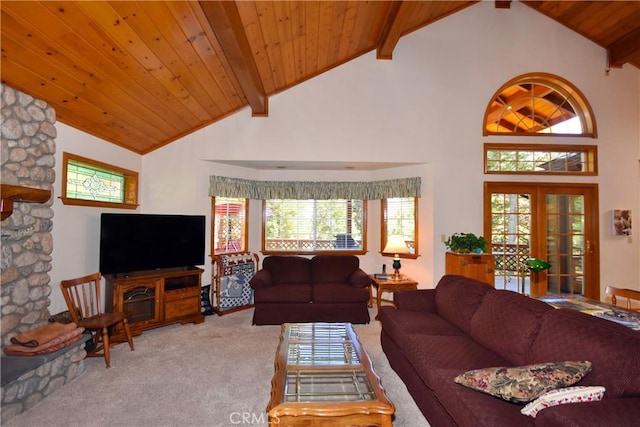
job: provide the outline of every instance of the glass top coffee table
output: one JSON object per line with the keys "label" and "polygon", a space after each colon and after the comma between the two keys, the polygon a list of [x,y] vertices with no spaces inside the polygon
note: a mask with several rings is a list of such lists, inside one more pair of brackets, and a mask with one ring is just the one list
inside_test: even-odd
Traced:
{"label": "glass top coffee table", "polygon": [[395,409],[393,404],[388,400],[366,352],[360,343],[350,323],[288,323],[283,325],[276,357],[270,402],[266,408],[271,426],[392,426],[392,416]]}

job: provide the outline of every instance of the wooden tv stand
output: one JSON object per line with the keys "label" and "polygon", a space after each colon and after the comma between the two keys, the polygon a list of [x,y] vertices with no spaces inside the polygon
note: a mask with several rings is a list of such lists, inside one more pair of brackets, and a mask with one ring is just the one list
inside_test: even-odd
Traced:
{"label": "wooden tv stand", "polygon": [[[200,323],[204,321],[204,317],[201,313],[201,277],[204,270],[194,267],[144,271],[119,275],[106,275],[105,306],[107,311],[123,311],[128,314],[130,328],[133,335],[140,335],[143,331],[175,323]],[[121,326],[115,328],[112,334],[112,341],[127,341]]]}

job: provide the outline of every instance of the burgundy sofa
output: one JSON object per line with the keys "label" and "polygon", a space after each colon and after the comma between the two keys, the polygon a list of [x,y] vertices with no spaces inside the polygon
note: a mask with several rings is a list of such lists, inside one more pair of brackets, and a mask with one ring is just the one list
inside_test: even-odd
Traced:
{"label": "burgundy sofa", "polygon": [[[526,426],[622,427],[640,425],[640,333],[613,322],[568,309],[556,309],[542,302],[511,291],[497,290],[481,282],[460,276],[449,275],[442,278],[435,289],[398,292],[394,294],[395,307],[383,306],[380,315],[382,326],[381,339],[382,347],[392,367],[402,379],[420,409],[432,427],[449,426],[475,427]],[[589,360],[593,368],[577,385],[603,386],[607,389],[601,402],[563,404],[544,409],[534,419],[519,413],[524,405],[509,402],[455,383],[454,378],[465,371],[496,366],[517,366],[549,362]]]}
{"label": "burgundy sofa", "polygon": [[359,267],[359,259],[355,256],[331,255],[324,255],[311,258],[296,256],[266,256],[262,263],[262,269],[257,272],[249,282],[254,291],[254,307],[253,325],[274,325],[290,322],[348,322],[360,324],[368,323],[370,319],[368,309],[370,294],[369,287],[371,283],[370,277]]}

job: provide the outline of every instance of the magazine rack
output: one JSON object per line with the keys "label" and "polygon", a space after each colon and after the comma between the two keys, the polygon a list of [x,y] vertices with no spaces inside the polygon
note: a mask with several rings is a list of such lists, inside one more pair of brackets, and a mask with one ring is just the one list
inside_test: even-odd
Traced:
{"label": "magazine rack", "polygon": [[214,255],[212,258],[212,283],[211,298],[213,306],[213,311],[220,316],[241,310],[253,307],[253,289],[249,286],[249,281],[257,271],[258,265],[258,258],[257,254],[251,253],[236,253],[232,254]]}

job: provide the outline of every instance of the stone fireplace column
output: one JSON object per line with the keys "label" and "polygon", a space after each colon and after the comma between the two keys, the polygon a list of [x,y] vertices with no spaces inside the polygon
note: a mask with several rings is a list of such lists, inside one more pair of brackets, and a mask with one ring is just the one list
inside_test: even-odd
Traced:
{"label": "stone fireplace column", "polygon": [[[46,322],[50,314],[48,309],[51,290],[49,272],[51,268],[53,214],[52,199],[42,204],[15,202],[12,215],[1,223],[1,296],[2,346],[8,345],[10,336],[30,330]],[[55,111],[46,103],[2,84],[1,89],[1,183],[50,190],[53,194],[55,155]]]}
{"label": "stone fireplace column", "polygon": [[[53,188],[55,180],[55,159],[56,115],[54,109],[46,103],[5,85],[0,85],[1,114],[0,121],[1,151],[1,184],[51,191],[51,198],[43,203],[13,201],[13,212],[0,223],[1,241],[0,255],[1,327],[1,344],[3,348],[9,344],[12,336],[32,330],[48,322],[51,288],[49,272],[52,268]],[[2,386],[2,423],[28,409],[46,396],[83,372],[86,353],[83,346],[78,346],[28,372],[22,372],[20,377]],[[11,370],[11,358],[2,357],[2,370]]]}

